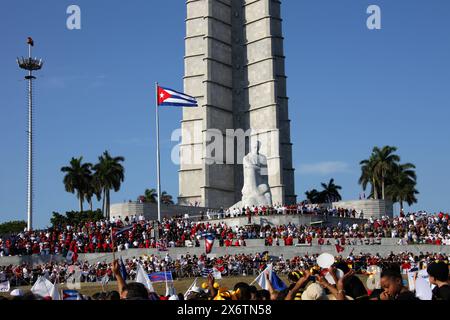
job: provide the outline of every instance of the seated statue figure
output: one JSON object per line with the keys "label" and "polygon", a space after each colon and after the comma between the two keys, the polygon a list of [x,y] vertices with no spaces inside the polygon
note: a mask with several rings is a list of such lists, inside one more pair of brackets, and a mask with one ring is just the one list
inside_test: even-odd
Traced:
{"label": "seated statue figure", "polygon": [[252,144],[251,152],[244,157],[243,161],[244,185],[242,191],[242,200],[241,204],[243,207],[262,206],[272,206],[272,197],[268,180],[267,159],[264,155],[260,154],[261,143],[258,141]]}

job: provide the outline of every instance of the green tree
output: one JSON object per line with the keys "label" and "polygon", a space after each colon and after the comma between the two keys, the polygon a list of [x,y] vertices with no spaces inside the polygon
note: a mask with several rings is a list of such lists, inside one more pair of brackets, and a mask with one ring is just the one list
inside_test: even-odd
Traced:
{"label": "green tree", "polygon": [[50,221],[53,227],[63,228],[68,225],[72,225],[71,226],[84,224],[87,222],[93,222],[98,221],[104,218],[102,211],[99,209],[95,211],[86,211],[82,212],[72,211],[68,212],[64,215],[57,212],[53,212],[52,219],[51,217]]}
{"label": "green tree", "polygon": [[387,182],[386,191],[387,197],[391,199],[394,203],[399,202],[401,211],[403,211],[403,203],[406,202],[410,206],[415,203],[417,203],[416,195],[420,193],[416,190],[417,178],[415,171],[415,166],[410,163],[406,163],[398,166],[392,173]]}
{"label": "green tree", "polygon": [[161,203],[165,204],[166,205],[172,205],[174,204],[173,197],[165,191],[163,191],[161,195]]}
{"label": "green tree", "polygon": [[360,162],[361,168],[361,176],[358,181],[361,186],[365,192],[369,183],[371,186],[371,193],[369,197],[373,197],[374,199],[378,199],[379,195],[378,188],[379,190],[377,176],[375,175],[374,170],[375,161],[373,155],[368,159],[364,160]]}
{"label": "green tree", "polygon": [[83,203],[86,198],[87,191],[89,184],[91,173],[91,169],[92,165],[89,163],[83,163],[83,157],[78,158],[72,158],[70,162],[70,166],[62,167],[61,170],[65,175],[63,181],[66,191],[72,193],[76,193],[79,203],[80,212],[83,212]]}
{"label": "green tree", "polygon": [[105,151],[102,156],[99,157],[99,162],[94,166],[95,176],[98,182],[100,189],[103,194],[102,212],[103,212],[105,217],[109,219],[110,217],[110,190],[114,190],[116,192],[120,190],[121,184],[124,180],[124,176],[125,170],[121,162],[125,162],[125,158],[121,156],[115,157],[111,157],[108,151]]}
{"label": "green tree", "polygon": [[382,199],[385,200],[386,198],[385,189],[386,185],[386,181],[389,177],[396,169],[399,165],[400,157],[394,153],[398,149],[395,147],[389,146],[385,146],[381,149],[375,147],[373,151],[374,155],[375,164],[374,165],[374,173],[379,179],[381,183],[381,189]]}
{"label": "green tree", "polygon": [[379,199],[379,192],[381,192],[381,196],[383,200],[386,199],[386,182],[391,174],[395,171],[398,166],[401,158],[396,154],[397,148],[392,146],[385,146],[382,148],[374,147],[371,155],[369,159],[360,162],[362,172],[359,181],[365,191],[368,183],[372,184],[372,192],[374,199]]}
{"label": "green tree", "polygon": [[331,180],[327,183],[321,183],[323,190],[321,193],[321,198],[325,203],[329,203],[336,202],[342,200],[339,190],[343,189],[342,188],[341,186],[337,185],[334,183],[334,179],[329,179]]}
{"label": "green tree", "polygon": [[102,191],[101,186],[96,174],[91,174],[88,178],[88,182],[86,190],[86,200],[87,200],[90,207],[90,211],[93,211],[93,204],[92,200],[94,196],[96,197],[97,201],[101,200]]}
{"label": "green tree", "polygon": [[27,226],[27,225],[26,221],[8,221],[10,222],[5,222],[0,224],[0,236],[19,233],[25,230]]}
{"label": "green tree", "polygon": [[312,204],[317,204],[321,202],[321,193],[316,190],[317,189],[313,189],[309,191],[304,192],[308,201]]}
{"label": "green tree", "polygon": [[152,188],[153,189],[146,189],[144,193],[144,202],[151,203],[156,203],[157,201],[157,196],[158,198],[157,192],[156,190]]}

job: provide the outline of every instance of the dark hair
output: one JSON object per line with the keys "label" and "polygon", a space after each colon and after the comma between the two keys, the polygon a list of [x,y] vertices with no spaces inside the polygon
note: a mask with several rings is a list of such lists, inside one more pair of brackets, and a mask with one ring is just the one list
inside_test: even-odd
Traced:
{"label": "dark hair", "polygon": [[111,292],[107,292],[105,299],[108,300],[120,300],[120,296],[119,292],[115,291],[109,291]]}
{"label": "dark hair", "polygon": [[98,292],[96,293],[92,296],[93,301],[94,300],[105,300],[106,296],[105,293],[101,292]]}
{"label": "dark hair", "polygon": [[338,269],[342,270],[344,274],[348,273],[350,270],[350,269],[346,263],[344,262],[339,262],[334,264],[335,268]]}
{"label": "dark hair", "polygon": [[239,300],[243,300],[247,301],[251,299],[251,291],[250,287],[247,283],[243,282],[240,282],[234,285],[234,291],[240,290],[240,295]]}
{"label": "dark hair", "polygon": [[393,279],[397,279],[402,280],[402,276],[399,270],[396,270],[392,268],[388,268],[390,269],[383,270],[381,274],[381,278],[385,277]]}
{"label": "dark hair", "polygon": [[42,297],[39,296],[34,294],[31,292],[27,292],[22,296],[16,296],[11,300],[22,300],[20,301],[29,300],[42,300]]}
{"label": "dark hair", "polygon": [[138,283],[134,282],[132,283],[126,284],[124,291],[128,291],[127,292],[126,300],[149,300],[149,295],[147,290],[145,286],[141,283]]}
{"label": "dark hair", "polygon": [[382,289],[374,289],[371,293],[369,297],[368,298],[370,299],[377,298],[385,291]]}
{"label": "dark hair", "polygon": [[292,282],[296,283],[300,278],[300,272],[298,271],[291,271],[293,272],[289,272],[288,276],[288,280],[290,280]]}
{"label": "dark hair", "polygon": [[256,286],[252,285],[253,286],[249,286],[249,290],[251,294],[256,294],[258,290],[257,290]]}
{"label": "dark hair", "polygon": [[270,294],[268,290],[259,290],[256,292],[256,296],[257,300],[270,300]]}
{"label": "dark hair", "polygon": [[449,270],[448,265],[444,262],[440,261],[438,262],[434,262],[429,265],[427,269],[427,273],[431,276],[435,278],[439,281],[448,281],[449,275]]}

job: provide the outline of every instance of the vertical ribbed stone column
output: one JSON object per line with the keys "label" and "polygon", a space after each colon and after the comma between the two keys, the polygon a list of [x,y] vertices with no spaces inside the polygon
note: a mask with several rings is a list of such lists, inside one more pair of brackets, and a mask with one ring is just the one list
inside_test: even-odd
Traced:
{"label": "vertical ribbed stone column", "polygon": [[288,100],[287,96],[280,8],[280,2],[275,0],[187,0],[185,71],[184,81],[185,92],[198,98],[200,107],[195,109],[186,108],[183,112],[182,131],[182,144],[180,148],[180,204],[187,204],[197,202],[206,207],[228,207],[241,200],[241,191],[243,183],[242,164],[237,164],[236,149],[233,163],[226,164],[226,154],[230,151],[223,145],[224,162],[209,164],[210,159],[206,157],[210,137],[206,135],[206,130],[215,129],[223,135],[224,140],[233,138],[225,134],[227,129],[252,129],[255,139],[262,141],[262,153],[268,157],[269,181],[274,203],[292,203],[296,201],[294,186],[294,172],[292,166],[292,145],[290,139],[290,125],[288,117]]}

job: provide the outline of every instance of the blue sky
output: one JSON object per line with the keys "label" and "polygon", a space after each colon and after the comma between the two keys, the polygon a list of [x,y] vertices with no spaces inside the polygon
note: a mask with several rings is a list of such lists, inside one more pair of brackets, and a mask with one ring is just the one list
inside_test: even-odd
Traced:
{"label": "blue sky", "polygon": [[[35,227],[47,226],[52,212],[77,209],[78,204],[75,196],[64,191],[60,169],[74,156],[83,155],[85,160],[94,162],[104,150],[126,157],[126,179],[120,192],[112,195],[113,203],[135,198],[146,188],[156,186],[154,102],[154,81],[181,89],[183,72],[185,0],[148,1],[88,0],[56,1],[4,1],[0,5],[0,160],[0,221],[26,218],[26,84],[15,62],[16,56],[26,54],[25,38],[30,35],[36,40],[35,54],[46,59],[44,69],[40,72],[36,90],[35,199]],[[450,82],[450,26],[448,22],[449,0],[284,0],[282,5],[293,143],[297,193],[301,199],[306,191],[333,177],[342,186],[344,199],[356,199],[361,191],[357,183],[359,175],[359,161],[368,157],[373,146],[396,145],[403,161],[416,163],[418,176],[419,203],[411,209],[448,210],[450,206],[448,183],[450,176],[449,120]],[[170,141],[171,132],[180,126],[181,109],[167,109],[161,112],[162,170],[162,188],[176,197],[178,190],[178,167],[168,160],[175,143]],[[380,5],[382,12],[382,30],[371,31],[366,28],[366,8],[372,4]],[[82,12],[82,30],[66,29],[66,9],[71,4],[80,5]]]}

